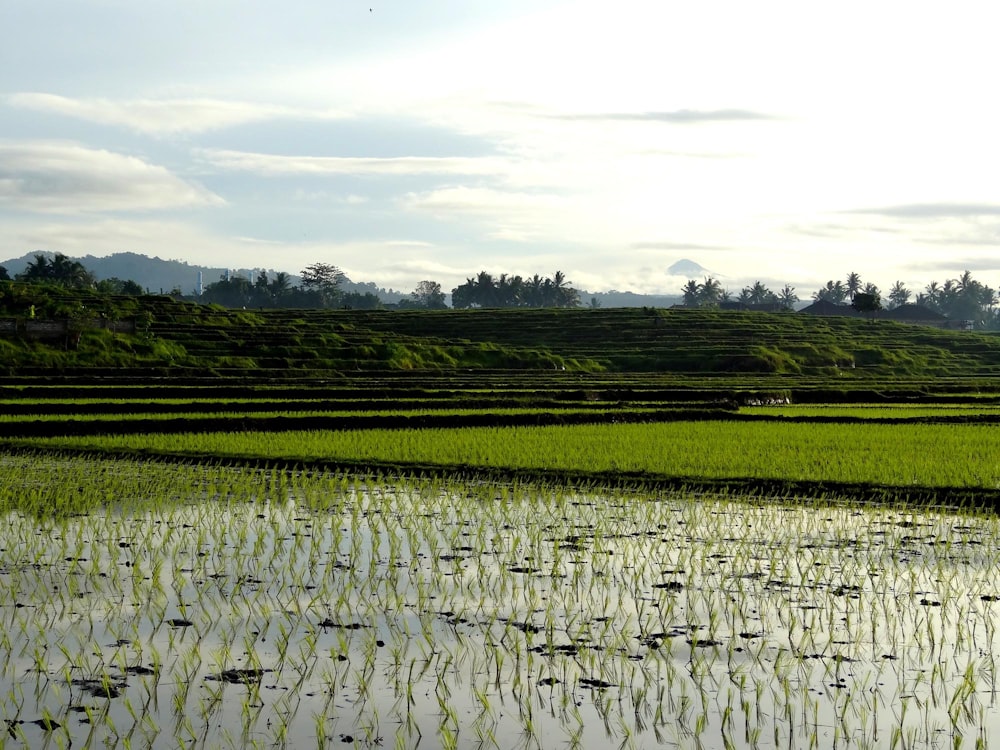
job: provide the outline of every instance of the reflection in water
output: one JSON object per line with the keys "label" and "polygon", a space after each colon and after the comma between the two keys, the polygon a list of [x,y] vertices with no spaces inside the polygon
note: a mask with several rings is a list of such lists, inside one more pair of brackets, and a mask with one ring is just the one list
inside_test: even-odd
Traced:
{"label": "reflection in water", "polygon": [[[341,477],[77,460],[60,463],[50,485],[61,492],[66,478],[101,500],[99,509],[54,519],[10,512],[0,534],[3,716],[11,745],[177,747],[554,747],[933,747],[984,742],[999,729],[995,666],[1000,536],[995,518],[687,495],[568,491],[468,483],[357,481]],[[0,473],[23,476],[38,458],[7,458]],[[33,471],[33,488],[44,493],[47,475]]]}

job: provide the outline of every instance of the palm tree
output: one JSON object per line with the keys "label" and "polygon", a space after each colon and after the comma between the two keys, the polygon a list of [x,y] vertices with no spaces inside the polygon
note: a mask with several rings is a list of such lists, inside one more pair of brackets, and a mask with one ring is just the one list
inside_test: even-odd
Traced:
{"label": "palm tree", "polygon": [[699,301],[702,306],[717,306],[721,300],[723,291],[720,282],[710,276],[705,278],[705,281],[700,285],[699,296]]}
{"label": "palm tree", "polygon": [[758,280],[749,288],[751,304],[762,304],[773,300],[775,296],[773,292],[768,287]]}
{"label": "palm tree", "polygon": [[80,262],[72,260],[60,253],[56,253],[51,260],[42,254],[36,254],[33,261],[29,262],[24,271],[18,275],[18,279],[28,281],[49,281],[64,287],[81,288],[92,288],[96,282],[95,278]]}
{"label": "palm tree", "polygon": [[890,309],[898,307],[907,304],[911,296],[910,290],[906,288],[902,281],[898,280],[893,284],[887,298],[890,303]]}
{"label": "palm tree", "polygon": [[556,271],[552,280],[552,284],[555,296],[555,307],[575,307],[579,304],[578,291],[570,287],[565,275],[562,271]]}
{"label": "palm tree", "polygon": [[480,271],[473,282],[474,303],[480,307],[496,307],[496,284],[491,274],[485,271]]}
{"label": "palm tree", "polygon": [[793,309],[794,305],[799,302],[799,299],[795,292],[795,288],[786,284],[778,295],[778,299],[784,308],[789,310]]}
{"label": "palm tree", "polygon": [[27,281],[39,281],[51,278],[51,274],[49,268],[49,260],[47,256],[40,254],[36,254],[33,260],[29,262],[22,273],[18,274],[18,278]]}
{"label": "palm tree", "polygon": [[918,296],[917,303],[935,310],[941,313],[941,296],[942,292],[938,282],[932,281],[925,287],[925,291]]}
{"label": "palm tree", "polygon": [[837,304],[842,304],[845,300],[847,296],[847,290],[842,281],[830,281],[813,295],[813,298],[818,301],[825,301]]}
{"label": "palm tree", "polygon": [[289,290],[291,286],[291,280],[290,275],[284,272],[278,272],[269,284],[269,290],[273,298],[279,298],[285,295]]}
{"label": "palm tree", "polygon": [[862,283],[860,273],[852,272],[848,274],[845,287],[846,286],[847,295],[852,298],[862,289]]}
{"label": "palm tree", "polygon": [[501,274],[497,281],[496,288],[496,300],[497,306],[507,308],[520,306],[522,299],[523,282],[520,276],[509,276],[506,274]]}
{"label": "palm tree", "polygon": [[693,279],[687,282],[682,288],[683,304],[686,307],[698,307],[700,303],[700,285]]}
{"label": "palm tree", "polygon": [[544,287],[545,281],[541,276],[536,273],[533,277],[525,282],[524,296],[527,306],[536,308],[544,306],[545,296],[545,291]]}

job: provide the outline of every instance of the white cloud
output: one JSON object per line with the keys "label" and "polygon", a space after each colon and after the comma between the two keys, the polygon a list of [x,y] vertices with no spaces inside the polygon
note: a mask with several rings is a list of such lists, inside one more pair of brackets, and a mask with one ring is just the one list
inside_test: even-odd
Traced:
{"label": "white cloud", "polygon": [[461,222],[471,220],[479,222],[487,237],[522,242],[534,240],[554,235],[558,227],[563,225],[571,208],[570,200],[551,194],[516,192],[480,187],[452,186],[419,193],[409,193],[401,202],[405,210],[429,215],[442,220]]}
{"label": "white cloud", "polygon": [[345,195],[325,190],[308,190],[301,188],[297,188],[294,192],[291,197],[296,201],[311,203],[316,202],[354,206],[361,206],[369,202],[369,197],[353,194]]}
{"label": "white cloud", "polygon": [[0,141],[0,206],[35,212],[73,214],[94,212],[139,211],[220,205],[225,202],[201,186],[180,179],[163,167],[147,163],[139,158],[65,142],[35,141]]}
{"label": "white cloud", "polygon": [[427,248],[434,247],[433,243],[417,240],[391,240],[384,243],[390,247],[398,247]]}
{"label": "white cloud", "polygon": [[250,172],[267,176],[287,175],[358,175],[402,176],[423,175],[498,175],[510,170],[503,159],[488,157],[477,158],[457,157],[404,157],[382,158],[353,157],[290,156],[215,149],[201,149],[196,152],[201,159],[214,167],[224,170]]}
{"label": "white cloud", "polygon": [[115,100],[100,98],[79,99],[38,92],[23,92],[10,95],[5,100],[13,107],[74,118],[100,124],[120,126],[147,134],[164,135],[201,133],[251,122],[282,117],[286,118],[331,119],[343,117],[343,113],[292,108],[278,105],[204,98],[154,99],[129,99]]}

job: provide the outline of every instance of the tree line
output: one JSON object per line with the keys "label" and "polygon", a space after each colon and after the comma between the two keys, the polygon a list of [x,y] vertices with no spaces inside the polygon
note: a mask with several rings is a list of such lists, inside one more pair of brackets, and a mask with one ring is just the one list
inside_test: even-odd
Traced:
{"label": "tree line", "polygon": [[[198,301],[213,302],[227,306],[316,308],[347,307],[354,309],[372,309],[386,307],[401,309],[446,309],[447,298],[438,281],[422,280],[409,295],[397,303],[386,305],[375,294],[347,292],[340,288],[346,278],[339,268],[326,263],[314,263],[301,272],[301,286],[292,285],[288,274],[280,272],[270,279],[264,271],[253,282],[241,276],[225,277],[205,288]],[[452,308],[573,307],[579,306],[579,292],[570,286],[563,272],[558,271],[550,278],[536,275],[528,279],[502,274],[497,277],[483,271],[452,290]]]}
{"label": "tree line", "polygon": [[360,309],[376,309],[383,305],[376,294],[369,293],[347,292],[340,287],[347,278],[337,266],[325,263],[315,263],[301,270],[301,284],[293,284],[291,275],[284,272],[277,272],[271,277],[263,270],[253,280],[241,275],[224,275],[217,281],[206,285],[201,294],[190,299],[206,304],[217,304],[227,307],[303,309],[349,307]]}
{"label": "tree line", "polygon": [[568,308],[580,306],[579,291],[570,286],[563,271],[556,271],[551,278],[535,275],[527,279],[517,275],[502,274],[497,278],[484,270],[452,290],[452,306],[457,309],[478,307],[483,308],[547,307]]}
{"label": "tree line", "polygon": [[36,254],[33,259],[26,265],[25,270],[11,278],[6,268],[0,266],[0,281],[9,281],[13,280],[31,283],[46,283],[69,288],[88,289],[107,294],[139,295],[144,293],[142,286],[131,280],[124,280],[114,277],[109,279],[97,280],[92,273],[79,262],[72,260],[61,254],[56,254],[51,258],[42,254]]}
{"label": "tree line", "polygon": [[682,288],[682,304],[687,307],[717,307],[726,303],[741,303],[745,305],[770,305],[791,310],[799,301],[795,288],[788,285],[776,293],[759,281],[745,287],[736,295],[723,288],[719,281],[710,276],[700,283],[690,279]]}
{"label": "tree line", "polygon": [[[969,320],[983,328],[1000,328],[997,308],[998,295],[996,290],[976,280],[970,271],[966,270],[958,277],[940,282],[932,281],[922,291],[915,293],[901,281],[895,281],[885,297],[885,306],[890,310],[906,304],[917,304],[955,320]],[[873,283],[863,283],[859,274],[854,272],[848,274],[845,281],[831,280],[814,294],[814,299],[844,304],[852,300],[859,294],[868,294],[882,300],[881,290]]]}
{"label": "tree line", "polygon": [[[204,288],[201,295],[184,295],[180,289],[171,290],[171,296],[231,307],[334,308],[374,309],[387,307],[403,309],[446,309],[448,299],[438,281],[422,280],[409,295],[396,304],[386,305],[375,293],[344,291],[345,274],[335,265],[319,262],[303,268],[299,285],[289,274],[260,272],[254,279],[227,274]],[[829,280],[812,295],[812,300],[847,305],[869,312],[915,303],[955,320],[970,320],[979,328],[1000,329],[1000,302],[997,291],[975,279],[968,269],[956,278],[932,282],[916,294],[901,281],[895,281],[885,296],[876,284],[863,281],[860,274],[852,271],[842,280]],[[580,293],[560,270],[550,277],[492,274],[483,270],[450,291],[453,308],[580,307]],[[59,253],[51,257],[39,252],[13,280],[95,290],[100,293],[138,295],[146,293],[136,281],[115,278],[98,280],[81,263]],[[684,307],[716,307],[728,303],[792,310],[800,301],[794,287],[787,285],[775,292],[758,280],[733,294],[711,275],[700,282],[690,279],[681,290]],[[12,280],[4,267],[0,266],[0,281]]]}
{"label": "tree line", "polygon": [[[422,280],[411,293],[397,303],[385,304],[375,293],[348,291],[342,287],[347,277],[338,266],[317,261],[300,272],[300,283],[296,284],[290,274],[280,271],[271,275],[262,270],[252,278],[239,274],[223,274],[217,281],[207,284],[200,293],[185,294],[179,287],[168,292],[172,297],[233,308],[338,308],[367,309],[393,308],[402,309],[446,309],[447,297],[438,281]],[[498,276],[483,271],[452,290],[452,306],[456,308],[553,307],[575,307],[579,305],[579,292],[571,286],[563,272],[557,271],[550,277],[535,276],[526,279],[516,275],[502,274]],[[89,289],[106,293],[140,295],[146,293],[138,283],[115,278],[99,281],[79,262],[57,253],[52,257],[39,253],[14,280],[35,283],[46,283],[70,288]],[[7,270],[0,265],[0,281],[11,280]]]}
{"label": "tree line", "polygon": [[[979,328],[1000,329],[1000,301],[996,290],[976,280],[967,269],[958,277],[940,282],[932,281],[922,291],[915,293],[901,281],[896,280],[884,296],[879,286],[871,282],[864,282],[859,273],[851,272],[842,280],[829,280],[812,295],[811,299],[839,305],[849,305],[864,312],[873,312],[883,309],[894,309],[907,304],[916,304],[955,320],[970,320]],[[719,281],[710,276],[701,283],[691,279],[682,287],[683,305],[690,307],[717,307],[730,301],[750,305],[773,304],[790,310],[799,300],[794,288],[787,285],[777,293],[759,281],[745,287],[736,295],[723,288]]]}

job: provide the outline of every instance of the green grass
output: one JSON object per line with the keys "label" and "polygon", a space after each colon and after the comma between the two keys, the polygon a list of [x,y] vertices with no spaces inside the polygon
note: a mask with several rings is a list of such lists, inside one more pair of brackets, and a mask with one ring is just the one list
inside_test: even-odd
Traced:
{"label": "green grass", "polygon": [[[477,408],[428,409],[415,405],[411,408],[386,410],[349,410],[251,411],[235,408],[228,411],[205,411],[149,412],[137,411],[113,413],[75,414],[70,411],[58,414],[26,415],[0,414],[0,424],[12,424],[36,422],[123,422],[152,419],[159,420],[179,420],[183,419],[220,420],[220,429],[225,428],[224,421],[252,416],[259,419],[328,417],[333,418],[378,417],[464,416],[489,415],[500,417],[527,415],[595,415],[619,413],[621,409],[601,408]],[[628,412],[634,414],[663,413],[664,409],[629,407]]]}

